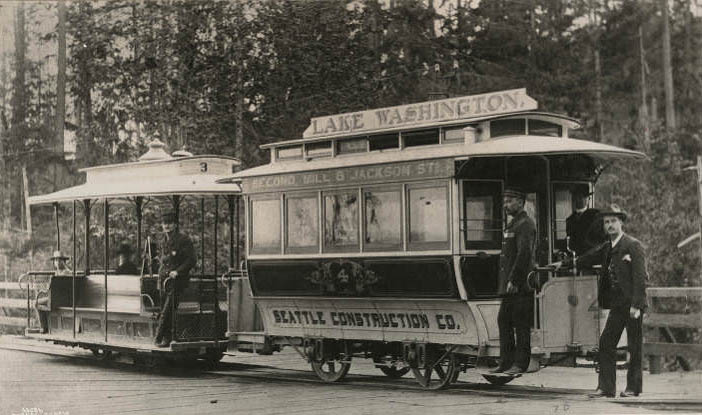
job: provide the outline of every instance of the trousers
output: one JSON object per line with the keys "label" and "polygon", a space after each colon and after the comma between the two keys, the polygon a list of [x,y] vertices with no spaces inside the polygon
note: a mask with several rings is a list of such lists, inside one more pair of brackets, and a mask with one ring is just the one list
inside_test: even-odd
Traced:
{"label": "trousers", "polygon": [[531,348],[530,344],[531,336],[531,328],[533,317],[533,299],[531,295],[518,294],[506,296],[501,302],[498,314],[498,324],[500,339],[500,366],[505,369],[516,366],[525,371],[529,365]]}
{"label": "trousers", "polygon": [[627,341],[630,358],[627,374],[627,381],[626,390],[637,393],[642,393],[642,351],[643,345],[642,326],[643,313],[636,319],[630,317],[629,311],[630,305],[612,307],[606,322],[599,344],[599,359],[600,369],[598,379],[600,389],[604,392],[610,394],[616,394],[616,348],[625,327],[627,331]]}
{"label": "trousers", "polygon": [[176,280],[171,284],[167,284],[165,287],[165,298],[164,298],[157,328],[156,341],[159,341],[163,339],[172,340],[172,334],[174,310],[177,310],[179,302],[179,298],[187,286],[187,278],[184,283],[180,280]]}

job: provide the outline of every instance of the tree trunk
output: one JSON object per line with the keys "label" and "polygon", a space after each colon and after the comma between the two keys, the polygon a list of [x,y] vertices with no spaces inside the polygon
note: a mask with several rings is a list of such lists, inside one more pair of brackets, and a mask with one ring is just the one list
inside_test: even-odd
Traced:
{"label": "tree trunk", "polygon": [[64,146],[65,110],[65,95],[66,73],[66,13],[65,0],[58,0],[58,57],[57,62],[58,66],[57,75],[56,133],[56,150],[63,154]]}
{"label": "tree trunk", "polygon": [[639,26],[639,38],[640,60],[641,82],[641,99],[640,120],[643,133],[643,147],[646,152],[648,150],[650,142],[650,132],[649,117],[647,101],[646,68],[645,53],[643,42],[643,33],[642,26]]}
{"label": "tree trunk", "polygon": [[664,77],[666,121],[666,127],[669,129],[675,129],[676,127],[674,100],[673,80],[671,58],[671,49],[669,25],[668,7],[667,0],[661,0],[660,2],[662,9],[663,29],[662,44],[662,53]]}

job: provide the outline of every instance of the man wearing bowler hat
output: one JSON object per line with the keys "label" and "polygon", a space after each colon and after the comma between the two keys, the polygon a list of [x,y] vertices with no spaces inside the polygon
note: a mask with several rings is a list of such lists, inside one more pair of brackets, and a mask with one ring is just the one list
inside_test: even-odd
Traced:
{"label": "man wearing bowler hat", "polygon": [[499,294],[503,295],[498,315],[498,323],[500,339],[500,365],[490,372],[495,373],[503,373],[513,375],[527,371],[530,359],[530,334],[533,312],[533,295],[527,284],[528,273],[534,268],[535,256],[536,227],[534,221],[529,217],[524,209],[526,195],[523,190],[509,186],[503,193],[503,209],[512,218],[504,230],[500,260],[500,268],[498,284]]}
{"label": "man wearing bowler hat", "polygon": [[599,359],[600,367],[597,390],[589,397],[614,397],[616,393],[616,348],[624,328],[627,330],[627,341],[630,358],[627,374],[626,388],[619,396],[624,397],[638,396],[642,391],[642,322],[646,301],[645,288],[648,277],[643,244],[640,241],[624,233],[622,227],[628,215],[618,206],[613,203],[608,210],[601,212],[605,231],[609,237],[609,242],[602,245],[599,249],[575,259],[575,266],[586,267],[595,263],[602,263],[602,275],[600,281],[608,290],[610,312],[600,339],[599,350]]}
{"label": "man wearing bowler hat", "polygon": [[188,285],[189,279],[189,273],[196,263],[195,252],[190,238],[177,230],[177,217],[175,211],[167,211],[162,214],[162,222],[163,236],[161,243],[159,275],[164,282],[165,296],[160,314],[155,344],[159,347],[168,347],[172,339],[171,335],[173,312],[178,307],[179,297]]}

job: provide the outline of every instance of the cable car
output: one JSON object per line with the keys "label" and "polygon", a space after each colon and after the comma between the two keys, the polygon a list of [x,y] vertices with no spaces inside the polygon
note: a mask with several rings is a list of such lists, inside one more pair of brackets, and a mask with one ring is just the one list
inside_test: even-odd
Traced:
{"label": "cable car", "polygon": [[505,384],[513,378],[493,375],[484,370],[499,358],[498,309],[498,272],[504,227],[509,219],[503,211],[502,192],[506,185],[517,184],[527,192],[525,209],[536,224],[536,268],[529,280],[534,290],[530,372],[560,356],[584,355],[596,349],[601,328],[597,296],[597,277],[594,272],[557,272],[546,265],[558,260],[567,248],[565,219],[573,210],[573,192],[584,185],[592,192],[603,167],[615,160],[645,158],[642,153],[573,137],[580,124],[574,118],[538,110],[538,103],[522,88],[313,118],[301,138],[261,146],[270,151],[270,163],[238,172],[220,183],[241,184],[245,207],[246,239],[246,268],[244,274],[263,321],[263,330],[256,335],[228,330],[231,342],[294,346],[311,364],[313,371],[323,380],[332,382],[344,379],[354,358],[370,358],[387,376],[398,377],[411,371],[422,388],[437,389],[450,385],[463,370],[476,370],[492,383]]}
{"label": "cable car", "polygon": [[[34,300],[29,302],[27,336],[60,344],[86,348],[102,359],[116,351],[140,357],[172,357],[195,358],[218,361],[229,343],[225,336],[228,316],[225,289],[217,278],[238,262],[238,197],[241,188],[235,184],[218,185],[217,180],[231,175],[240,163],[236,158],[222,156],[196,155],[181,151],[168,154],[162,141],[153,140],[145,154],[136,162],[91,167],[82,170],[86,175],[86,183],[55,192],[30,198],[31,206],[53,205],[56,224],[56,251],[54,269],[28,272],[19,281],[29,294],[36,292]],[[153,345],[157,322],[168,278],[158,277],[159,258],[165,252],[158,252],[162,238],[157,223],[163,209],[172,210],[178,219],[176,227],[192,239],[198,260],[191,272],[188,286],[183,293],[171,323],[172,341],[166,348]],[[70,257],[61,253],[60,213],[67,211],[73,216],[69,249]],[[130,272],[116,265],[115,247],[125,245],[140,258]],[[39,313],[41,326],[37,327],[29,317]]]}

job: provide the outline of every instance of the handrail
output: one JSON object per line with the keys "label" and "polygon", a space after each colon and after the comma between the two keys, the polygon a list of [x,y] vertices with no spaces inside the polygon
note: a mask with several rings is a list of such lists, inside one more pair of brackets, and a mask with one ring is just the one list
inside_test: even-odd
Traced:
{"label": "handrail", "polygon": [[[544,272],[548,272],[548,273],[556,271],[556,267],[552,266],[536,266],[527,276],[527,287],[531,290],[539,290],[543,284],[538,277],[539,273]],[[531,281],[535,279],[537,281]]]}
{"label": "handrail", "polygon": [[151,307],[155,307],[155,303],[152,297],[148,294],[143,293],[142,295],[141,293],[141,297],[146,297],[151,303]]}

